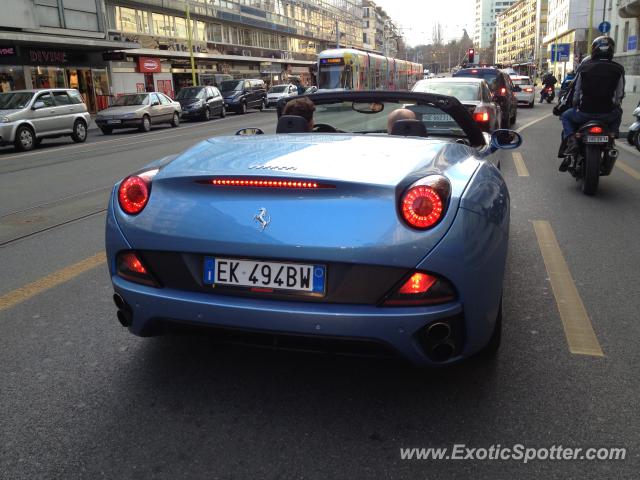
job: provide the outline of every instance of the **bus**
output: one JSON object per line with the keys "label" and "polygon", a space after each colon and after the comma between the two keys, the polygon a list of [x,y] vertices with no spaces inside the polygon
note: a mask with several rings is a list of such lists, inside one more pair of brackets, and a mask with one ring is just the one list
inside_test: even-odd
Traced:
{"label": "bus", "polygon": [[423,77],[423,65],[354,49],[332,49],[323,51],[318,55],[317,85],[320,90],[410,90],[414,84]]}

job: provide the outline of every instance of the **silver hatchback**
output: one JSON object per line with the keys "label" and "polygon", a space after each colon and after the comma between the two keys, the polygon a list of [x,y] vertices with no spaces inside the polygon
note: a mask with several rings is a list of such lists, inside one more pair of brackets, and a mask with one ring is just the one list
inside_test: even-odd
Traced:
{"label": "silver hatchback", "polygon": [[24,151],[31,150],[46,138],[55,138],[63,136],[70,136],[74,142],[80,143],[85,141],[87,137],[87,131],[90,121],[90,116],[79,92],[74,89],[37,89],[33,90],[22,90],[0,93],[0,145],[6,145],[13,144],[17,150]]}

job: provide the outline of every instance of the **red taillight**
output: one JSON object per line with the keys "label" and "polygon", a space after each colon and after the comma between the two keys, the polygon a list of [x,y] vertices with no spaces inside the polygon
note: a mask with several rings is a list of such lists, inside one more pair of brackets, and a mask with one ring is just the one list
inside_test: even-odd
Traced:
{"label": "red taillight", "polygon": [[503,87],[500,90],[500,94],[503,95],[505,95],[507,90],[505,89],[507,88]]}
{"label": "red taillight", "polygon": [[403,217],[408,224],[414,228],[423,229],[429,228],[436,224],[441,218],[443,211],[443,201],[438,194],[432,187],[424,185],[419,185],[411,188],[406,192],[402,199],[401,208]]}
{"label": "red taillight", "polygon": [[444,303],[454,300],[456,296],[454,288],[447,279],[423,272],[415,272],[399,286],[395,288],[382,302],[381,306],[411,306],[430,305]]}
{"label": "red taillight", "polygon": [[132,251],[123,251],[118,254],[116,261],[116,266],[117,274],[121,277],[134,282],[156,287],[160,285],[151,274],[138,255]]}
{"label": "red taillight", "polygon": [[398,291],[399,294],[407,295],[412,294],[421,294],[425,293],[434,285],[437,280],[437,278],[427,274],[426,273],[416,272],[406,281]]}
{"label": "red taillight", "polygon": [[209,180],[199,180],[198,183],[208,184],[216,186],[229,187],[269,188],[298,189],[308,189],[335,188],[334,185],[323,184],[312,180],[297,180],[270,178],[255,178],[216,178]]}
{"label": "red taillight", "polygon": [[135,215],[141,212],[145,207],[149,199],[152,178],[157,174],[158,170],[154,169],[149,171],[127,177],[122,181],[118,190],[118,198],[119,204],[124,212],[131,215]]}
{"label": "red taillight", "polygon": [[524,90],[526,92],[533,92],[533,88],[529,87],[525,87]]}
{"label": "red taillight", "polygon": [[603,133],[603,128],[599,126],[593,126],[589,128],[589,133],[594,134],[599,134]]}
{"label": "red taillight", "polygon": [[474,120],[477,122],[488,122],[489,120],[489,113],[485,111],[481,111],[483,112],[475,112],[473,116]]}

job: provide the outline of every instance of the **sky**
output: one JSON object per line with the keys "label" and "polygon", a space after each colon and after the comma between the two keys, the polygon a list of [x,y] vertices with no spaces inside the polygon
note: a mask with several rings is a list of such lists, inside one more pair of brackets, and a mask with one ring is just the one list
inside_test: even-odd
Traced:
{"label": "sky", "polygon": [[412,46],[431,43],[433,25],[439,20],[442,25],[445,42],[462,36],[462,29],[466,28],[470,37],[473,37],[473,24],[475,4],[475,0],[374,0],[377,5],[382,7],[396,24],[404,28],[402,32],[407,43]]}

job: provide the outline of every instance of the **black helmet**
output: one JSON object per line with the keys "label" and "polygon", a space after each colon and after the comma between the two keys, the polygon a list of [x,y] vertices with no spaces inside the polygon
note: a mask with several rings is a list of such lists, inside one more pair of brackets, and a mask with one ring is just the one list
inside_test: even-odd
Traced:
{"label": "black helmet", "polygon": [[610,37],[606,36],[600,36],[593,40],[591,47],[591,57],[594,59],[603,59],[612,60],[614,54],[615,48],[615,44],[614,40]]}

